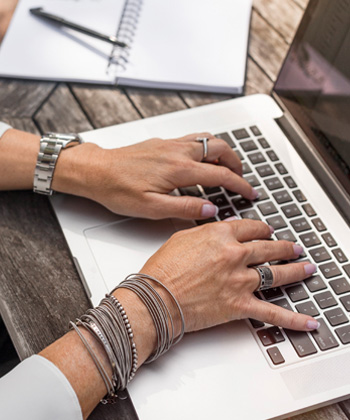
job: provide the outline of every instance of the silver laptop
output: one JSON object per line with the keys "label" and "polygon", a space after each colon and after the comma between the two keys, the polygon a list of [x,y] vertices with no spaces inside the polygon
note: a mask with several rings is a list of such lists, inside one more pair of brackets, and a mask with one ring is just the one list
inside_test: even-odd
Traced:
{"label": "silver laptop", "polygon": [[[259,293],[260,298],[294,311],[309,314],[320,320],[321,326],[317,332],[310,333],[289,331],[253,320],[245,320],[186,335],[182,342],[153,364],[142,367],[128,389],[141,420],[172,419],[258,419],[282,418],[349,397],[350,393],[350,239],[349,221],[350,217],[350,57],[350,0],[311,0],[271,95],[255,95],[84,133],[83,138],[107,148],[128,145],[152,137],[172,138],[194,132],[209,131],[227,141],[242,159],[245,177],[260,193],[259,199],[254,203],[220,187],[193,186],[175,193],[202,196],[219,205],[218,221],[236,213],[239,217],[265,220],[275,228],[275,239],[288,239],[304,245],[305,253],[302,258],[318,264],[318,273],[304,282]],[[121,217],[88,200],[58,194],[52,201],[88,295],[94,305],[128,274],[140,270],[143,264],[174,231],[192,226],[197,223],[177,220],[151,221]]]}

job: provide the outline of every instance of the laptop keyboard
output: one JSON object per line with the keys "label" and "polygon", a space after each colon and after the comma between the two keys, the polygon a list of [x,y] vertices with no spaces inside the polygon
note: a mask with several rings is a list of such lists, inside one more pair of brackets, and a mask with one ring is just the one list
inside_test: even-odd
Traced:
{"label": "laptop keyboard", "polygon": [[[309,202],[288,171],[257,126],[252,126],[223,133],[219,133],[215,136],[225,140],[241,159],[243,167],[243,176],[259,193],[258,199],[252,202],[235,193],[220,187],[208,187],[196,186],[180,189],[180,194],[204,197],[219,207],[219,214],[214,218],[196,221],[199,225],[225,219],[231,216],[265,221],[275,229],[273,237],[295,242],[303,246],[305,251],[297,261],[308,261],[318,265],[318,273],[302,282],[254,293],[257,297],[287,309],[312,316],[320,322],[320,329],[309,333],[290,330],[268,325],[253,319],[247,321],[270,366],[282,366],[321,353],[341,348],[350,343],[350,324],[349,320],[350,304],[350,265],[348,259],[313,207]],[[288,261],[274,261],[269,264],[286,264]]]}

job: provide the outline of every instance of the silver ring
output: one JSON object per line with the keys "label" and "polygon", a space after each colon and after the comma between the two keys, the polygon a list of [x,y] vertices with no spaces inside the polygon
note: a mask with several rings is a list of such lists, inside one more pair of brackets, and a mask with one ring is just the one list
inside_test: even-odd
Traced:
{"label": "silver ring", "polygon": [[205,137],[197,137],[196,140],[198,142],[202,142],[203,144],[203,156],[202,160],[205,160],[207,158],[208,154],[208,144],[209,138]]}
{"label": "silver ring", "polygon": [[257,287],[256,291],[265,290],[271,288],[273,284],[273,274],[271,269],[267,266],[258,266],[256,267],[251,267],[254,269],[258,272],[260,278],[260,282],[258,287]]}

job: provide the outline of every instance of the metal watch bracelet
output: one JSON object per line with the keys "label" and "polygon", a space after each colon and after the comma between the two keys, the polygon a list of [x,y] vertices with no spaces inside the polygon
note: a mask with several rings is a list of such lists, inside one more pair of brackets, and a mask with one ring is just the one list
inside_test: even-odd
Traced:
{"label": "metal watch bracelet", "polygon": [[52,195],[53,191],[51,188],[53,177],[56,165],[60,152],[69,145],[74,145],[81,144],[83,141],[79,135],[74,133],[64,134],[50,132],[42,136],[40,143],[40,149],[38,155],[34,176],[33,189],[34,192],[46,195]]}

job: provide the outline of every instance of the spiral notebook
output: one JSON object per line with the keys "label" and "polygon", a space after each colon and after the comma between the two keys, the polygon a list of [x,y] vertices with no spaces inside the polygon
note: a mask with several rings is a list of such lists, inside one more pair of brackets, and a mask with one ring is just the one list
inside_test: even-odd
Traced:
{"label": "spiral notebook", "polygon": [[[155,88],[180,89],[233,94],[243,93],[252,0],[65,0],[20,0],[0,50],[0,76],[44,80],[110,84]],[[84,26],[109,35],[115,35],[131,47],[127,49],[112,46],[105,42],[43,20],[29,13],[29,8],[42,7],[47,11]]]}

